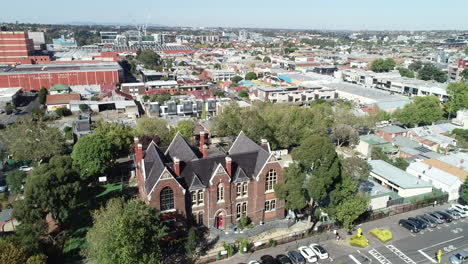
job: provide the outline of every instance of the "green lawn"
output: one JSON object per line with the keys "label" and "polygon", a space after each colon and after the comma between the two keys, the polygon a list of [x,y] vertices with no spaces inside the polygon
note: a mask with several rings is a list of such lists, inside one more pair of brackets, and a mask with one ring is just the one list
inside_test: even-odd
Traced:
{"label": "green lawn", "polygon": [[92,220],[91,213],[105,204],[110,198],[118,197],[122,195],[120,183],[114,183],[112,184],[94,186],[89,186],[84,190],[82,199],[87,202],[83,203],[74,217],[69,230],[70,237],[66,242],[64,246],[63,252],[68,262],[73,262],[81,259],[80,252],[82,249],[86,247],[86,233],[92,226]]}

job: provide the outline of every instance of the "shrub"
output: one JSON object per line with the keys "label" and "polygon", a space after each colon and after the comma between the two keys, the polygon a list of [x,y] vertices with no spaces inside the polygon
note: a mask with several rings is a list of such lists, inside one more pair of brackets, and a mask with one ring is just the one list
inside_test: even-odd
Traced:
{"label": "shrub", "polygon": [[230,244],[225,243],[224,242],[223,247],[227,252],[228,257],[229,257],[233,256],[235,251],[234,247]]}
{"label": "shrub", "polygon": [[89,108],[90,107],[86,104],[80,104],[79,107],[79,109],[83,112],[87,111]]}
{"label": "shrub", "polygon": [[241,230],[245,229],[245,228],[249,227],[251,221],[250,220],[247,216],[242,216],[239,220],[238,224],[238,228]]}
{"label": "shrub", "polygon": [[374,236],[382,242],[385,243],[391,240],[392,238],[392,234],[390,231],[382,229],[372,229],[370,232],[370,234]]}
{"label": "shrub", "polygon": [[55,112],[59,117],[68,116],[72,114],[72,113],[68,108],[62,107],[64,108],[59,108],[55,110]]}
{"label": "shrub", "polygon": [[270,247],[276,247],[277,243],[276,240],[270,239],[268,243]]}
{"label": "shrub", "polygon": [[362,235],[359,239],[357,236],[358,235],[353,235],[349,244],[351,245],[351,246],[364,248],[368,246],[368,240],[363,236]]}
{"label": "shrub", "polygon": [[239,251],[242,253],[247,253],[248,251],[250,242],[249,241],[246,237],[243,237],[238,240],[239,244]]}

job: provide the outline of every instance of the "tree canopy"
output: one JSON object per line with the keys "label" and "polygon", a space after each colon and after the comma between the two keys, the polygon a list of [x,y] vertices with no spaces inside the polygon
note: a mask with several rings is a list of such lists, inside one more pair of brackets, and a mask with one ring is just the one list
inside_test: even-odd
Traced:
{"label": "tree canopy", "polygon": [[187,140],[191,140],[192,139],[194,134],[195,126],[194,122],[191,120],[182,120],[178,122],[177,125],[172,128],[173,133],[174,137],[176,133],[179,132],[180,132],[183,137]]}
{"label": "tree canopy", "polygon": [[18,194],[21,192],[21,188],[23,184],[23,182],[26,178],[26,173],[18,170],[19,171],[15,171],[8,174],[6,178],[6,181],[9,187],[11,192],[14,194]]}
{"label": "tree canopy", "polygon": [[393,70],[396,64],[394,60],[392,58],[389,58],[385,59],[377,59],[372,62],[371,66],[371,70],[375,72],[388,72],[391,70]]}
{"label": "tree canopy", "polygon": [[415,76],[414,72],[408,69],[404,68],[400,68],[402,67],[398,68],[397,69],[402,77],[415,78]]}
{"label": "tree canopy", "polygon": [[48,90],[44,87],[43,87],[39,90],[38,97],[38,102],[43,105],[44,104],[46,103],[46,99],[48,92]]}
{"label": "tree canopy", "polygon": [[167,229],[160,220],[159,215],[155,210],[139,200],[131,200],[127,203],[121,199],[117,198],[109,201],[106,206],[98,210],[93,213],[93,226],[87,233],[86,238],[88,245],[84,252],[87,257],[103,264],[122,263],[120,264],[146,263],[159,264],[164,262],[162,255],[161,245],[163,239],[167,234]]}
{"label": "tree canopy", "polygon": [[459,110],[464,109],[468,109],[468,83],[458,82],[453,82],[448,85],[447,89],[447,93],[450,97],[448,102],[444,105],[446,110],[449,114],[450,115],[455,113]]}
{"label": "tree canopy", "polygon": [[119,122],[107,122],[101,120],[101,121],[97,122],[95,133],[107,137],[111,141],[114,146],[114,149],[118,151],[119,155],[126,155],[129,153],[129,149],[132,147],[134,135],[133,129],[131,127]]}
{"label": "tree canopy", "polygon": [[146,136],[159,136],[162,145],[167,145],[172,141],[172,136],[170,131],[168,122],[164,120],[157,118],[153,118],[145,117],[137,120],[137,124],[135,128],[135,136],[139,137]]}
{"label": "tree canopy", "polygon": [[278,184],[274,186],[275,192],[278,198],[285,200],[285,209],[289,210],[293,210],[302,209],[307,205],[307,192],[304,188],[304,183],[306,180],[306,174],[301,168],[298,164],[292,164],[284,170],[283,174],[284,184]]}
{"label": "tree canopy", "polygon": [[159,55],[155,52],[150,50],[145,50],[147,51],[142,51],[137,55],[136,59],[140,61],[143,65],[144,63],[144,67],[150,69],[154,69],[158,66],[160,66],[162,65],[162,61]]}
{"label": "tree canopy", "polygon": [[416,97],[412,103],[408,104],[402,109],[398,109],[393,113],[393,117],[398,121],[408,126],[423,125],[429,125],[436,121],[443,119],[443,115],[444,113],[440,105],[439,99],[433,95],[421,97]]}
{"label": "tree canopy", "polygon": [[257,74],[254,72],[250,72],[245,75],[245,80],[254,80],[258,79]]}
{"label": "tree canopy", "polygon": [[466,178],[463,185],[462,184],[461,190],[462,188],[461,199],[466,203],[468,203],[468,178]]}
{"label": "tree canopy", "polygon": [[46,123],[38,121],[33,121],[24,119],[8,127],[0,133],[0,141],[5,142],[8,150],[8,153],[12,155],[14,160],[31,160],[37,162],[44,159],[48,159],[55,155],[58,155],[64,152],[65,139],[62,133],[59,129],[50,126]]}
{"label": "tree canopy", "polygon": [[441,70],[438,69],[435,65],[428,63],[427,63],[423,65],[423,67],[419,70],[418,74],[418,78],[424,80],[434,80],[438,82],[442,83],[447,81],[447,74]]}
{"label": "tree canopy", "polygon": [[24,200],[17,201],[14,207],[15,215],[19,221],[27,223],[33,223],[45,219],[45,214],[50,213],[55,221],[60,225],[65,224],[69,218],[72,210],[77,206],[78,196],[81,190],[81,181],[78,172],[73,169],[72,165],[72,161],[69,156],[54,156],[48,163],[44,163],[34,169],[31,176],[27,180],[24,192]]}
{"label": "tree canopy", "polygon": [[103,176],[106,172],[106,171],[112,167],[115,161],[119,156],[118,150],[112,140],[108,137],[104,135],[96,133],[80,138],[74,147],[71,156],[75,168],[80,172],[82,179],[87,180],[96,180],[96,177]]}

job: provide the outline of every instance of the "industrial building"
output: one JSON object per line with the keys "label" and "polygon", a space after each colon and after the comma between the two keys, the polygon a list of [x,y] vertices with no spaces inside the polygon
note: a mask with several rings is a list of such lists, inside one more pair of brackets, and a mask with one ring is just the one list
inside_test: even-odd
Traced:
{"label": "industrial building", "polygon": [[15,64],[19,62],[23,58],[27,58],[33,55],[34,49],[34,44],[32,39],[28,38],[28,34],[26,32],[16,31],[4,31],[0,33],[0,64]]}
{"label": "industrial building", "polygon": [[86,85],[114,84],[123,81],[123,74],[122,69],[117,62],[110,63],[64,64],[30,65],[20,65],[13,67],[8,67],[0,71],[0,88],[17,87],[22,87],[23,91],[38,90],[42,87],[49,89],[56,84],[64,84],[69,86]]}

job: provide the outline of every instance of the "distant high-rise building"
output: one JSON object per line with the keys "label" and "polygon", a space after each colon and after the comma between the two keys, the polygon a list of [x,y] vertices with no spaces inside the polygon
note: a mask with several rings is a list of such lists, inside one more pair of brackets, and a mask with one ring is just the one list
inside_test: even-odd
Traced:
{"label": "distant high-rise building", "polygon": [[117,38],[118,32],[100,32],[101,39],[101,43],[106,44],[114,44]]}

